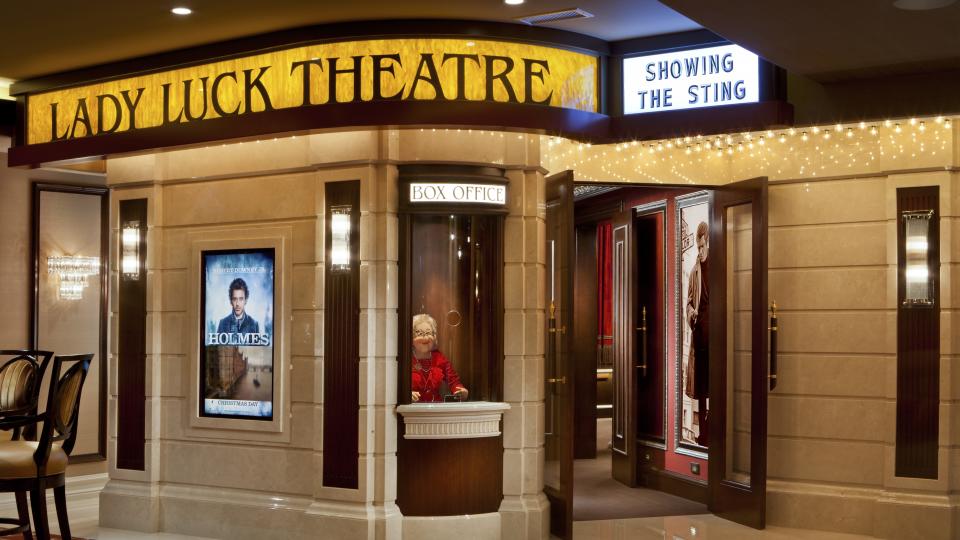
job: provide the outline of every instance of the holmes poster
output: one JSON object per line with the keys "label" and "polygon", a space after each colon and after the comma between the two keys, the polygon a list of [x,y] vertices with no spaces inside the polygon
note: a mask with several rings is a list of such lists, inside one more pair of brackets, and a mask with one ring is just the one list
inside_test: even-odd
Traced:
{"label": "holmes poster", "polygon": [[274,323],[274,274],[275,254],[273,248],[237,250],[205,251],[201,254],[201,310],[203,325],[202,331],[200,389],[202,397],[200,415],[205,416],[272,420],[273,410]]}

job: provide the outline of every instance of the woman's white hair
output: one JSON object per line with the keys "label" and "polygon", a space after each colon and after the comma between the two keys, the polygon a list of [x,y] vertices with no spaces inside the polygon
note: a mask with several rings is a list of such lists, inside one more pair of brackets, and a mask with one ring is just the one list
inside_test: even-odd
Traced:
{"label": "woman's white hair", "polygon": [[438,337],[438,329],[436,320],[428,314],[422,313],[413,316],[412,323],[412,329],[423,323],[427,323],[430,327],[434,335],[434,348],[436,348]]}

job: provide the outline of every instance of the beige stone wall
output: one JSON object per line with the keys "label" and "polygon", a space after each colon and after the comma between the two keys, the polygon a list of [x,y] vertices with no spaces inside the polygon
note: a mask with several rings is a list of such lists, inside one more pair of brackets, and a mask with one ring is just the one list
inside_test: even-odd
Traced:
{"label": "beige stone wall", "polygon": [[[101,523],[105,526],[227,538],[265,538],[283,529],[286,538],[315,538],[318,530],[336,538],[401,538],[404,526],[396,504],[397,309],[398,305],[397,164],[412,162],[456,162],[499,166],[508,170],[511,206],[506,228],[507,289],[529,291],[520,303],[508,301],[505,343],[507,378],[506,398],[513,407],[504,421],[504,503],[495,528],[506,538],[546,538],[547,504],[542,492],[542,387],[543,297],[535,292],[543,281],[543,172],[538,163],[539,137],[463,130],[384,130],[318,134],[112,159],[108,165],[108,181],[113,190],[112,224],[116,232],[119,200],[144,197],[149,199],[148,258],[147,471],[118,470],[111,461],[110,480],[101,497]],[[214,439],[190,429],[190,348],[197,346],[188,327],[190,290],[198,276],[190,261],[191,238],[199,234],[219,234],[280,227],[292,229],[292,310],[288,325],[291,359],[288,377],[291,401],[288,441],[253,434],[225,431]],[[361,181],[359,490],[322,486],[324,184],[342,180]],[[116,383],[111,386],[110,435],[116,447]],[[116,340],[112,343],[115,376]],[[112,323],[116,329],[116,301]]]}

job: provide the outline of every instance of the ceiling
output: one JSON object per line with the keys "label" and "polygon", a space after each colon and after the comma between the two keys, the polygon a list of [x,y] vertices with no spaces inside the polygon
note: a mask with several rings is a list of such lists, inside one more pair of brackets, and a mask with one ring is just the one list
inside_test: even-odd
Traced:
{"label": "ceiling", "polygon": [[[513,22],[519,17],[577,7],[592,13],[594,17],[544,25],[589,35],[609,41],[700,29],[699,25],[654,0],[531,0],[519,6],[505,5],[502,0],[470,0],[441,2],[436,0],[355,0],[351,2],[334,2],[330,0],[280,0],[269,2],[258,0],[178,0],[156,1],[101,0],[79,4],[71,0],[18,1],[4,7],[4,41],[18,45],[0,48],[0,77],[17,80],[283,29],[343,21],[407,19],[456,19]],[[185,17],[174,16],[169,9],[176,5],[191,7],[195,13]]]}
{"label": "ceiling", "polygon": [[[718,34],[753,51],[789,71],[824,83],[914,73],[960,69],[960,3],[933,10],[910,11],[894,7],[894,0],[808,0],[788,2],[781,0],[724,0],[721,10],[716,3],[699,0],[662,0],[665,4]],[[907,3],[924,4],[931,0],[900,0]]]}
{"label": "ceiling", "polygon": [[[324,0],[279,0],[267,3],[256,0],[182,0],[150,1],[106,0],[84,3],[81,10],[73,0],[54,0],[39,2],[17,2],[5,7],[4,41],[17,45],[0,48],[0,84],[4,78],[18,80],[277,30],[341,21],[407,19],[457,19],[514,22],[517,17],[578,7],[592,13],[594,17],[545,25],[613,41],[706,28],[743,46],[792,72],[823,82],[913,73],[960,69],[960,3],[929,11],[910,11],[894,8],[894,0],[805,0],[801,1],[729,0],[721,3],[691,0],[530,0],[519,6],[505,5],[502,0],[472,0],[442,3],[435,0],[367,0],[347,2]],[[195,9],[191,16],[178,17],[168,11],[173,5],[184,5]],[[932,0],[897,0],[922,3]]]}

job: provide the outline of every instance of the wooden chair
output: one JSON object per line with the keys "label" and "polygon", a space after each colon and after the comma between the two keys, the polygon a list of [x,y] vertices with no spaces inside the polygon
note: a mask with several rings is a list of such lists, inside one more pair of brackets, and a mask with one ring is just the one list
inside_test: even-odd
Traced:
{"label": "wooden chair", "polygon": [[[44,374],[53,355],[51,351],[33,350],[0,350],[0,417],[30,415],[36,415],[38,406],[41,384]],[[13,428],[12,440],[19,440],[21,433],[21,426]],[[32,426],[28,426],[26,438],[32,439],[36,433],[30,433]]]}
{"label": "wooden chair", "polygon": [[[42,413],[0,418],[0,429],[12,429],[43,423],[38,441],[15,440],[0,442],[0,492],[13,492],[17,494],[18,519],[0,517],[0,524],[16,525],[0,532],[0,537],[21,532],[26,540],[32,539],[25,494],[29,491],[37,540],[50,540],[46,508],[46,489],[53,488],[61,536],[67,540],[71,539],[65,497],[65,474],[69,457],[75,443],[82,390],[93,354],[56,356],[52,363],[46,410]],[[73,364],[61,376],[62,365]]]}

